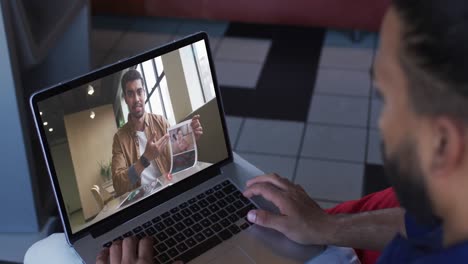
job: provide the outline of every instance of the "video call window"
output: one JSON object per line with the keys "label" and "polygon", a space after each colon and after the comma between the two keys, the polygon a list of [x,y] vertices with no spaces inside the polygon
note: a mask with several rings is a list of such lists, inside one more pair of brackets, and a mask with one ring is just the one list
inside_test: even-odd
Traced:
{"label": "video call window", "polygon": [[[206,48],[203,40],[174,51],[146,61],[40,102],[39,107],[47,140],[65,205],[66,212],[73,234],[167,187],[227,158],[228,154]],[[134,87],[143,89],[144,105],[135,104],[136,92],[127,98],[121,81],[127,76],[139,77],[130,80]],[[147,155],[149,159],[144,162],[140,159],[145,153],[148,141],[165,141],[158,157]],[[132,121],[140,112],[144,112],[146,123],[143,131],[135,131]],[[140,173],[135,166],[138,162],[146,165]],[[197,135],[198,123],[203,127],[203,135]],[[130,141],[125,135],[134,133]]]}

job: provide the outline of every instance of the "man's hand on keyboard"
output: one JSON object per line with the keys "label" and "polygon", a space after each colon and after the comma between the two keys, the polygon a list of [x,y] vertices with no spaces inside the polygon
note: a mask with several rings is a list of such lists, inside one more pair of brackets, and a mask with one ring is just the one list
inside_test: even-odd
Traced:
{"label": "man's hand on keyboard", "polygon": [[247,216],[250,222],[263,226],[274,229],[282,233],[290,239],[302,244],[327,244],[329,236],[333,233],[333,227],[336,226],[333,222],[333,218],[325,213],[316,202],[309,197],[302,187],[289,181],[275,174],[270,174],[257,177],[252,179],[247,182],[247,187],[243,194],[248,198],[255,196],[261,196],[276,205],[280,211],[280,214],[276,214],[263,210],[251,210]]}
{"label": "man's hand on keyboard", "polygon": [[[153,249],[153,242],[150,237],[146,237],[140,240],[134,237],[128,237],[122,241],[118,241],[114,242],[110,248],[103,249],[97,257],[96,260],[96,264],[108,264],[106,263],[115,264],[149,264],[153,263],[154,252]],[[178,262],[174,262],[174,264],[183,264],[179,260]]]}
{"label": "man's hand on keyboard", "polygon": [[110,248],[102,250],[98,256],[97,255],[96,264],[119,264],[124,263],[131,264],[151,264],[153,261],[153,250],[152,245],[153,243],[151,238],[144,238],[138,241],[135,237],[128,237],[122,241],[118,241],[114,242]]}

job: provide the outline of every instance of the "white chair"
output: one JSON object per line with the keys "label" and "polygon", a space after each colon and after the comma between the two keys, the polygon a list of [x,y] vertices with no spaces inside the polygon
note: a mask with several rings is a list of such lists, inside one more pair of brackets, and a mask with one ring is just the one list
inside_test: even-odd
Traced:
{"label": "white chair", "polygon": [[95,185],[91,188],[91,192],[96,202],[97,206],[99,210],[102,210],[104,206],[104,201],[101,195],[99,187],[96,185]]}
{"label": "white chair", "polygon": [[96,202],[99,210],[101,210],[103,209],[107,202],[113,198],[112,195],[103,188],[101,188],[97,185],[93,185],[93,186],[91,189],[91,191]]}
{"label": "white chair", "polygon": [[99,194],[100,193],[104,203],[105,205],[109,200],[113,199],[113,195],[106,190],[106,188],[101,188],[100,186],[96,185],[93,186],[95,187],[99,190]]}

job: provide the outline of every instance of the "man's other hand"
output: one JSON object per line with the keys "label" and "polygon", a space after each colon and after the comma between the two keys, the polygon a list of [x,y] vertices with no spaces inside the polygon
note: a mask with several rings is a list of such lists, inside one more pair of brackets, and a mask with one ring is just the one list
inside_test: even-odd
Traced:
{"label": "man's other hand", "polygon": [[[117,241],[113,243],[110,249],[103,249],[99,254],[96,259],[96,264],[149,264],[153,263],[154,252],[153,247],[153,241],[150,237],[146,237],[138,241],[135,237],[128,237],[121,241]],[[177,261],[172,264],[184,264],[180,261]]]}
{"label": "man's other hand", "polygon": [[261,196],[276,205],[280,211],[280,214],[276,214],[263,210],[253,210],[248,213],[248,217],[249,221],[262,226],[274,229],[282,233],[290,239],[301,244],[312,244],[319,245],[328,244],[329,239],[333,234],[335,225],[333,222],[334,218],[323,211],[316,202],[310,198],[301,186],[291,183],[290,181],[275,174],[270,174],[256,177],[248,181],[244,196],[250,198],[254,196]]}
{"label": "man's other hand", "polygon": [[135,237],[128,237],[122,241],[118,241],[114,242],[110,248],[102,250],[96,259],[96,264],[124,264],[122,263],[131,264],[149,264],[153,263],[153,243],[152,239],[147,237],[142,239],[138,241]]}
{"label": "man's other hand", "polygon": [[153,133],[148,140],[143,155],[146,158],[150,161],[156,159],[164,149],[167,145],[169,139],[169,135],[167,134],[166,134],[158,140],[156,140],[156,135],[157,134]]}
{"label": "man's other hand", "polygon": [[200,122],[200,115],[194,115],[191,122],[191,127],[194,133],[195,137],[195,138],[198,142],[199,138],[203,135],[203,129]]}

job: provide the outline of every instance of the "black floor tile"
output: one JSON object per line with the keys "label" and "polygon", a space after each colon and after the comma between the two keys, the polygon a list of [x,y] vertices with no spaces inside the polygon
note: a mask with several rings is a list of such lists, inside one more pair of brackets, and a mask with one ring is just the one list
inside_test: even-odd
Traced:
{"label": "black floor tile", "polygon": [[325,29],[287,26],[263,25],[236,23],[231,23],[226,33],[227,37],[260,38],[272,40],[272,44],[258,82],[256,89],[246,89],[239,87],[221,87],[225,110],[228,115],[287,120],[304,122],[306,121],[317,72],[320,55],[325,33]]}
{"label": "black floor tile", "polygon": [[382,165],[366,164],[365,167],[363,195],[365,195],[383,190],[391,186],[388,182]]}

